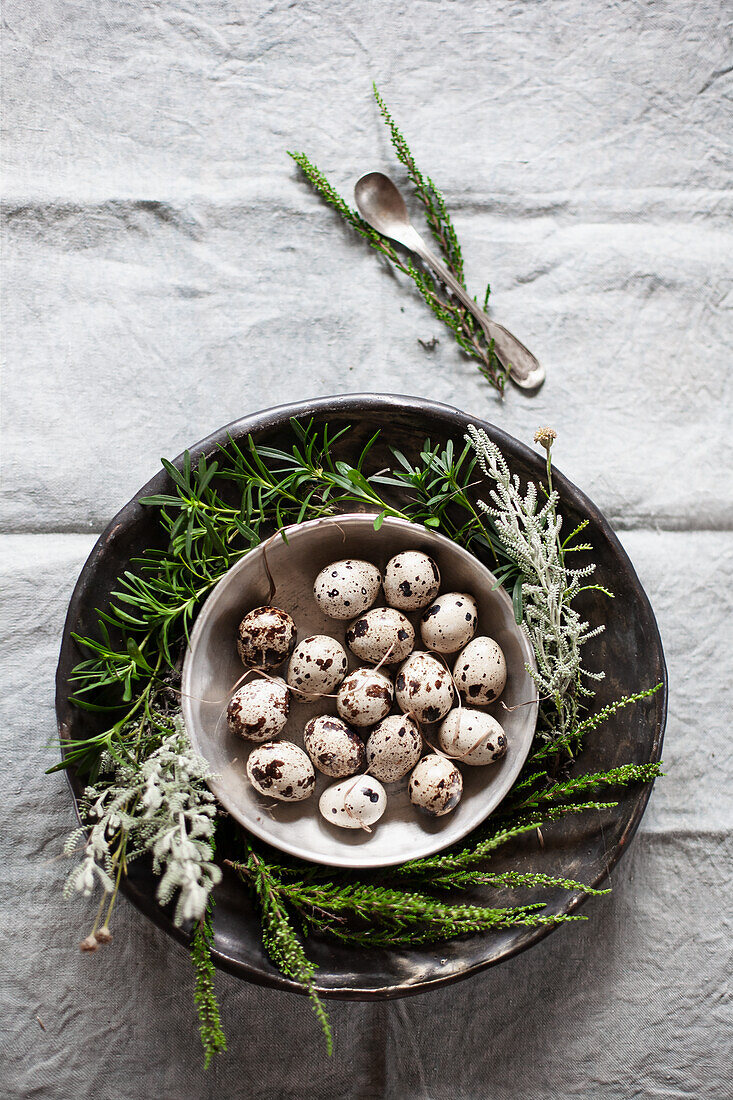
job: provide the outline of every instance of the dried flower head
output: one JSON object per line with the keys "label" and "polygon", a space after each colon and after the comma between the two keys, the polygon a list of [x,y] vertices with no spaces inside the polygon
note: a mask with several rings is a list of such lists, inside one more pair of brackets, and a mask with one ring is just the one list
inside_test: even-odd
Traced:
{"label": "dried flower head", "polygon": [[92,933],[81,942],[79,946],[82,952],[94,952],[98,949],[99,945],[96,935]]}
{"label": "dried flower head", "polygon": [[553,441],[557,438],[557,434],[554,429],[547,427],[538,428],[534,435],[534,442],[541,444],[548,452],[552,445]]}
{"label": "dried flower head", "polygon": [[96,939],[99,944],[107,944],[111,942],[113,937],[107,924],[95,932]]}

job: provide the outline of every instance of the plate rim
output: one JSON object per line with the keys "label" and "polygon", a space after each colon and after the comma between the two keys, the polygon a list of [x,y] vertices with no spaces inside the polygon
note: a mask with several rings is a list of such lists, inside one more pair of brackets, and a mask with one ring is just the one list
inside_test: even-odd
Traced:
{"label": "plate rim", "polygon": [[[535,719],[526,749],[502,778],[499,793],[483,817],[468,824],[463,830],[442,843],[434,843],[440,834],[436,833],[425,841],[425,849],[394,857],[385,861],[352,863],[346,854],[337,860],[328,860],[303,854],[295,844],[277,843],[257,824],[244,819],[244,815],[230,804],[224,808],[248,831],[270,846],[304,861],[323,866],[358,871],[365,871],[396,866],[403,862],[433,855],[461,841],[471,832],[482,825],[506,795],[517,778],[528,756],[535,733],[539,701],[539,693],[535,682],[533,699],[527,706],[527,711]],[[232,566],[220,579],[207,597],[197,616],[190,634],[183,665],[181,685],[183,721],[189,729],[188,719],[191,709],[190,680],[195,645],[213,606],[212,600],[221,583],[228,577],[235,577],[242,569],[252,566],[252,554],[261,554],[263,543],[259,545]],[[441,533],[424,528],[430,537],[445,543],[452,553],[477,562],[513,619],[512,601],[504,588],[499,585],[493,572],[470,552]],[[290,536],[297,531],[333,523],[342,524],[351,519],[366,521],[377,513],[339,513],[337,517],[321,517],[288,526],[284,529]],[[515,633],[520,640],[525,660],[536,670],[535,656],[526,634],[517,625]],[[399,517],[385,517],[383,526],[397,527],[406,531],[417,526]],[[195,733],[195,723],[188,734],[196,751],[205,758]],[[210,789],[221,802],[215,782],[209,782]],[[344,846],[344,852],[349,853],[349,846]]]}
{"label": "plate rim", "polygon": [[[542,458],[527,445],[496,424],[447,404],[411,394],[359,392],[336,394],[272,406],[234,419],[187,448],[193,460],[201,455],[209,457],[234,434],[271,431],[294,417],[300,419],[328,411],[335,416],[360,417],[366,412],[408,407],[415,411],[440,416],[458,437],[462,437],[469,423],[488,432],[503,452],[508,446],[541,474]],[[64,660],[71,641],[71,629],[85,598],[95,567],[121,533],[141,520],[144,509],[138,499],[161,489],[168,479],[161,468],[115,514],[94,543],[74,586],[63,627],[56,676],[55,707],[63,759],[65,722],[64,713],[68,704]],[[320,996],[337,1000],[365,1000],[397,999],[458,982],[509,959],[536,945],[560,926],[556,924],[540,925],[527,930],[523,937],[496,955],[467,964],[460,972],[381,986],[331,986],[315,983]],[[660,719],[654,735],[649,760],[659,762],[668,712],[668,672],[660,633],[653,608],[628,555],[606,517],[595,503],[557,468],[553,467],[554,487],[571,498],[599,528],[646,608],[659,659],[662,686]],[[233,975],[264,986],[308,995],[301,985],[271,967],[267,970],[229,955],[220,945],[211,951],[217,965]],[[654,785],[650,782],[641,790],[614,850],[608,853],[601,869],[590,884],[594,889],[602,884],[627,850],[646,809]],[[190,945],[190,934],[175,926],[169,915],[128,875],[121,882],[122,891],[139,910],[182,945]],[[65,769],[76,818],[81,823],[79,804],[83,786],[69,770]],[[589,898],[585,892],[567,893],[563,913],[573,914]],[[182,468],[183,451],[173,461],[174,467]]]}

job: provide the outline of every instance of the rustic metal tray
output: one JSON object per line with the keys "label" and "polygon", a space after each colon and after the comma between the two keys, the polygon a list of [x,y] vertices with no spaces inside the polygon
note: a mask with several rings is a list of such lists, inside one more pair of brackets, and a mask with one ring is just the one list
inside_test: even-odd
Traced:
{"label": "rustic metal tray", "polygon": [[[639,763],[659,760],[666,716],[667,676],[660,636],[650,603],[627,556],[604,516],[581,491],[556,471],[554,478],[568,530],[585,517],[590,521],[586,534],[598,566],[595,580],[615,592],[613,602],[594,591],[583,593],[581,611],[592,623],[605,622],[607,630],[589,643],[585,653],[589,668],[605,668],[607,677],[598,684],[597,706],[663,681],[663,689],[602,725],[589,739],[578,766],[581,771],[603,770],[631,761]],[[502,450],[512,468],[522,478],[542,479],[545,459],[498,428],[448,406],[413,397],[369,394],[340,396],[274,408],[236,420],[189,449],[195,462],[199,454],[212,455],[231,437],[239,441],[251,433],[258,444],[286,445],[290,417],[352,429],[338,444],[344,459],[354,458],[378,428],[382,434],[369,456],[374,471],[390,463],[390,445],[415,456],[428,436],[433,443],[461,442],[468,422],[484,428]],[[457,980],[502,961],[535,944],[552,930],[546,926],[537,928],[516,927],[427,947],[393,950],[355,948],[312,936],[306,947],[318,968],[318,987],[325,995],[353,1000],[398,997]],[[95,546],[80,575],[71,600],[64,629],[56,682],[56,709],[61,742],[92,735],[100,729],[99,717],[69,705],[70,673],[82,655],[71,633],[94,634],[98,608],[104,608],[121,572],[147,547],[162,544],[156,511],[138,504],[141,496],[170,491],[169,477],[161,471],[116,515]],[[503,849],[491,868],[536,870],[599,885],[619,860],[640,822],[650,793],[650,785],[620,791],[616,809],[568,817],[543,830],[544,849],[534,835]],[[227,872],[215,896],[215,958],[218,965],[247,980],[302,992],[301,987],[281,975],[268,960],[262,946],[258,919],[248,892],[234,875]],[[156,877],[143,861],[132,864],[122,889],[135,905],[167,932],[186,943],[187,935],[174,927],[169,913],[155,902]],[[542,896],[550,913],[570,913],[582,905],[584,894],[559,890]],[[84,785],[70,773],[71,788],[76,804]],[[492,902],[509,902],[493,891]],[[536,899],[523,892],[522,901]]]}

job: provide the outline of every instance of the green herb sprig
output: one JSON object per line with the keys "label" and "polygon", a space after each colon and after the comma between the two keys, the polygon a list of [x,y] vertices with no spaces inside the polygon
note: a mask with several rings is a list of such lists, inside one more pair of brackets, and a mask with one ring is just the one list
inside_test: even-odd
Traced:
{"label": "green herb sprig", "polygon": [[194,1001],[198,1012],[200,1036],[204,1052],[204,1068],[208,1069],[214,1054],[227,1052],[227,1043],[221,1022],[220,1011],[214,987],[215,977],[215,968],[211,953],[213,945],[212,912],[214,900],[210,898],[205,915],[196,923],[192,934],[190,954],[195,973]]}
{"label": "green herb sprig", "polygon": [[[543,903],[501,908],[472,904],[452,904],[423,893],[369,883],[340,881],[308,882],[280,877],[275,866],[271,863],[267,869],[268,906],[276,896],[282,906],[286,906],[299,914],[307,930],[317,931],[349,944],[370,948],[413,946],[447,940],[471,933],[484,932],[517,925],[532,926],[585,918],[541,913]],[[231,865],[248,885],[253,883],[261,895],[260,868],[253,872],[250,866],[232,860]],[[567,880],[539,877],[532,885],[559,885]],[[508,877],[502,885],[528,885],[518,875],[515,883]]]}
{"label": "green herb sprig", "polygon": [[307,993],[314,1011],[323,1031],[328,1055],[332,1054],[333,1044],[330,1022],[316,987],[316,967],[308,958],[290,919],[285,897],[272,867],[247,844],[248,856],[245,864],[228,862],[254,889],[259,900],[261,909],[263,942],[270,958],[284,975],[299,983]]}
{"label": "green herb sprig", "polygon": [[[144,505],[157,508],[170,545],[167,551],[149,549],[122,574],[107,609],[99,615],[99,637],[73,637],[91,656],[77,664],[71,676],[75,691],[71,701],[86,710],[118,715],[110,726],[86,741],[65,744],[65,759],[50,770],[73,766],[86,775],[104,750],[125,759],[133,722],[149,723],[157,692],[168,689],[176,672],[181,641],[187,641],[195,613],[214,586],[238,560],[275,531],[302,520],[331,516],[348,509],[374,512],[377,530],[387,515],[442,530],[456,542],[489,560],[502,583],[509,584],[519,573],[502,546],[492,518],[481,515],[472,499],[472,488],[477,484],[476,461],[467,443],[459,452],[450,440],[443,448],[426,441],[415,464],[395,450],[393,469],[369,471],[368,463],[378,432],[364,446],[354,464],[338,458],[338,445],[348,428],[335,432],[293,420],[291,425],[295,441],[290,450],[256,446],[250,437],[245,448],[231,439],[216,458],[202,456],[195,466],[186,451],[181,472],[165,459],[163,464],[173,483],[173,491],[142,498]],[[234,488],[236,504],[225,495]]]}
{"label": "green herb sprig", "polygon": [[[347,203],[305,153],[292,151],[288,154],[295,161],[312,187],[363,239],[386,259],[392,268],[410,279],[433,314],[452,334],[459,347],[476,363],[481,374],[501,396],[505,390],[508,373],[496,356],[493,345],[470,312],[450,295],[449,291],[428,269],[416,265],[410,257],[397,250],[390,240],[373,229]],[[430,230],[450,271],[465,289],[464,267],[461,247],[443,196],[429,177],[422,174],[408,145],[374,84],[373,91],[382,118],[389,130],[392,144],[398,158],[405,168]],[[486,288],[483,301],[484,311],[489,306],[490,284]]]}

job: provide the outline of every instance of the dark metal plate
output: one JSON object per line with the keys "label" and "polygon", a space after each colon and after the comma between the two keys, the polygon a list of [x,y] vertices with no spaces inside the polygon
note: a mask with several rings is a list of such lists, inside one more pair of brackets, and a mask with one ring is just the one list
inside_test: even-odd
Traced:
{"label": "dark metal plate", "polygon": [[[606,670],[606,678],[598,684],[597,706],[663,681],[665,687],[653,697],[622,712],[590,736],[578,767],[582,771],[604,770],[631,761],[639,763],[659,760],[667,709],[667,676],[660,636],[650,603],[628,558],[605,518],[587,497],[558,472],[555,477],[567,531],[586,516],[591,522],[586,534],[598,566],[595,580],[615,593],[613,602],[595,592],[583,593],[581,611],[593,624],[605,621],[606,631],[586,646],[587,667]],[[374,470],[390,463],[389,445],[414,455],[428,436],[435,444],[461,440],[470,421],[488,431],[520,478],[543,478],[544,458],[499,429],[450,407],[410,396],[369,394],[340,396],[270,409],[231,423],[191,448],[192,458],[213,454],[229,435],[239,440],[251,433],[260,444],[281,445],[287,442],[290,416],[353,429],[342,440],[343,456],[353,458],[378,428],[383,432],[371,455]],[[389,951],[356,949],[317,937],[308,938],[307,951],[319,968],[319,987],[325,995],[353,1000],[398,997],[457,980],[515,955],[550,933],[546,928],[515,928],[422,948]],[[61,741],[88,736],[100,729],[98,716],[77,710],[68,703],[70,673],[82,655],[71,635],[95,633],[97,608],[104,608],[119,576],[147,546],[162,544],[156,511],[137,504],[139,496],[170,491],[169,478],[162,470],[117,514],[94,547],[75,587],[65,624],[56,681],[56,710]],[[648,785],[621,792],[617,809],[569,817],[543,830],[544,851],[534,836],[503,850],[491,867],[537,870],[598,885],[618,861],[637,829],[651,790]],[[248,893],[229,872],[216,892],[215,941],[217,963],[236,975],[263,984],[303,991],[273,968],[262,948],[258,920]],[[185,943],[187,939],[154,900],[157,879],[142,861],[133,864],[123,888],[128,897],[164,930]],[[585,895],[559,891],[543,895],[549,913],[571,912],[580,906]],[[76,804],[84,785],[69,775]],[[493,891],[492,904],[511,903]],[[529,892],[521,892],[521,902],[535,900]]]}

